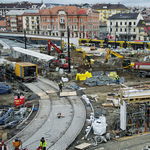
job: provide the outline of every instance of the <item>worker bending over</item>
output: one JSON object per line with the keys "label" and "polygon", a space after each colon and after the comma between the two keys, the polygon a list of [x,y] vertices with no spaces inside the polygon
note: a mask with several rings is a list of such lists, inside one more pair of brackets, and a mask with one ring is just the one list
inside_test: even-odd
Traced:
{"label": "worker bending over", "polygon": [[47,143],[44,138],[43,136],[40,141],[41,141],[39,147],[41,150],[46,150]]}
{"label": "worker bending over", "polygon": [[63,82],[61,80],[59,83],[59,91],[62,92]]}
{"label": "worker bending over", "polygon": [[0,145],[0,150],[8,150],[7,147],[7,146],[4,142],[3,140]]}

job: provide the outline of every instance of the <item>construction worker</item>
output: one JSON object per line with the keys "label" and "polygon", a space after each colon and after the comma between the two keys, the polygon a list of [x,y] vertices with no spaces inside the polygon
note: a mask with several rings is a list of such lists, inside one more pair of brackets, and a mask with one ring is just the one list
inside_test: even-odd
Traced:
{"label": "construction worker", "polygon": [[116,79],[117,84],[121,83],[120,82],[119,77],[117,74]]}
{"label": "construction worker", "polygon": [[0,150],[7,150],[7,146],[4,142],[3,140],[0,145]]}
{"label": "construction worker", "polygon": [[132,49],[132,53],[131,57],[134,57],[134,51]]}
{"label": "construction worker", "polygon": [[40,141],[39,149],[40,147],[42,150],[46,150],[47,143],[44,138],[43,136]]}
{"label": "construction worker", "polygon": [[61,113],[57,113],[57,117],[60,118],[61,117]]}
{"label": "construction worker", "polygon": [[59,83],[59,91],[62,92],[63,82],[61,80]]}
{"label": "construction worker", "polygon": [[6,75],[4,73],[3,78],[6,83]]}

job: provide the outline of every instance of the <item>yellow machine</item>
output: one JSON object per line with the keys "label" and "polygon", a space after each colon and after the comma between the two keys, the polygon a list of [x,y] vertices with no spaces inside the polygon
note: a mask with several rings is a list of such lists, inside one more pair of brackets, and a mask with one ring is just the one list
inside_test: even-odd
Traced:
{"label": "yellow machine", "polygon": [[42,45],[40,45],[39,48],[41,51],[45,51],[45,47]]}
{"label": "yellow machine", "polygon": [[15,75],[23,81],[29,80],[33,80],[37,78],[38,74],[38,72],[37,65],[35,64],[33,64],[29,62],[17,62],[19,63],[15,63]]}
{"label": "yellow machine", "polygon": [[83,52],[83,56],[84,64],[87,66],[92,66],[90,65],[94,64],[95,59],[94,61],[93,56],[93,54],[87,54],[84,50]]}
{"label": "yellow machine", "polygon": [[107,63],[109,58],[110,53],[121,59],[122,59],[123,62],[122,65],[124,69],[129,69],[133,68],[134,64],[135,63],[131,63],[130,60],[126,59],[125,58],[125,57],[114,51],[112,51],[109,49],[108,48],[107,53],[105,63]]}

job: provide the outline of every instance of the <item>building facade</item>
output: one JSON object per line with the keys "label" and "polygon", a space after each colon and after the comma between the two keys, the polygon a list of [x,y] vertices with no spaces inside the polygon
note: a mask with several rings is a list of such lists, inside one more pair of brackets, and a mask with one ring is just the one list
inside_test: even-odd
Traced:
{"label": "building facade", "polygon": [[24,12],[24,10],[10,10],[6,15],[5,17],[6,21],[6,29],[9,30],[13,31],[14,32],[22,32],[23,30],[23,17],[22,16]]}
{"label": "building facade", "polygon": [[99,35],[99,12],[88,8],[79,8],[75,6],[55,6],[54,8],[50,9],[46,9],[42,12],[41,17],[41,33],[45,35],[45,34],[53,36],[63,36],[67,37],[67,28],[69,25],[70,31],[70,37],[78,37],[85,38],[92,37],[90,38],[98,37]]}
{"label": "building facade", "polygon": [[140,13],[123,13],[125,14],[120,13],[118,14],[116,14],[108,18],[107,25],[109,36],[114,37],[111,39],[124,40],[129,40],[127,41],[133,40],[137,40],[137,36],[136,32],[137,34],[136,28],[139,21],[139,20],[143,20],[143,18]]}
{"label": "building facade", "polygon": [[101,3],[103,4],[97,4],[93,5],[93,6],[92,8],[100,12],[99,15],[99,21],[106,23],[107,23],[107,18],[111,17],[111,16],[116,14],[119,13],[129,13],[130,11],[127,7],[122,4],[118,3],[119,4],[114,4],[108,3],[110,4]]}
{"label": "building facade", "polygon": [[25,12],[23,14],[23,27],[26,31],[26,33],[31,34],[40,34],[41,28],[41,19],[40,15],[43,11],[44,10],[40,10],[36,9],[38,10],[25,10]]}
{"label": "building facade", "polygon": [[137,26],[137,31],[136,29],[137,35],[137,40],[146,41],[150,41],[150,20],[140,20]]}

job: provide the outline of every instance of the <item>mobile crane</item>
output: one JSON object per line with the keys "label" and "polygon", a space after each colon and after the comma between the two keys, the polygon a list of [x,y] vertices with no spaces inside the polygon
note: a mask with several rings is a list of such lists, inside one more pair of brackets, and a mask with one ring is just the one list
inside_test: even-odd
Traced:
{"label": "mobile crane", "polygon": [[126,58],[115,51],[110,51],[112,50],[108,49],[107,52],[105,63],[107,63],[109,58],[110,53],[123,60],[123,61],[122,65],[124,69],[132,69],[134,65],[135,64],[131,63],[129,59],[124,59]]}
{"label": "mobile crane", "polygon": [[67,56],[64,54],[62,52],[56,45],[51,42],[51,40],[50,40],[47,42],[48,46],[49,53],[50,55],[51,46],[52,46],[57,50],[58,54],[58,58],[53,60],[51,60],[50,65],[53,64],[59,66],[59,68],[68,68],[68,63],[65,62],[68,61],[68,56]]}

